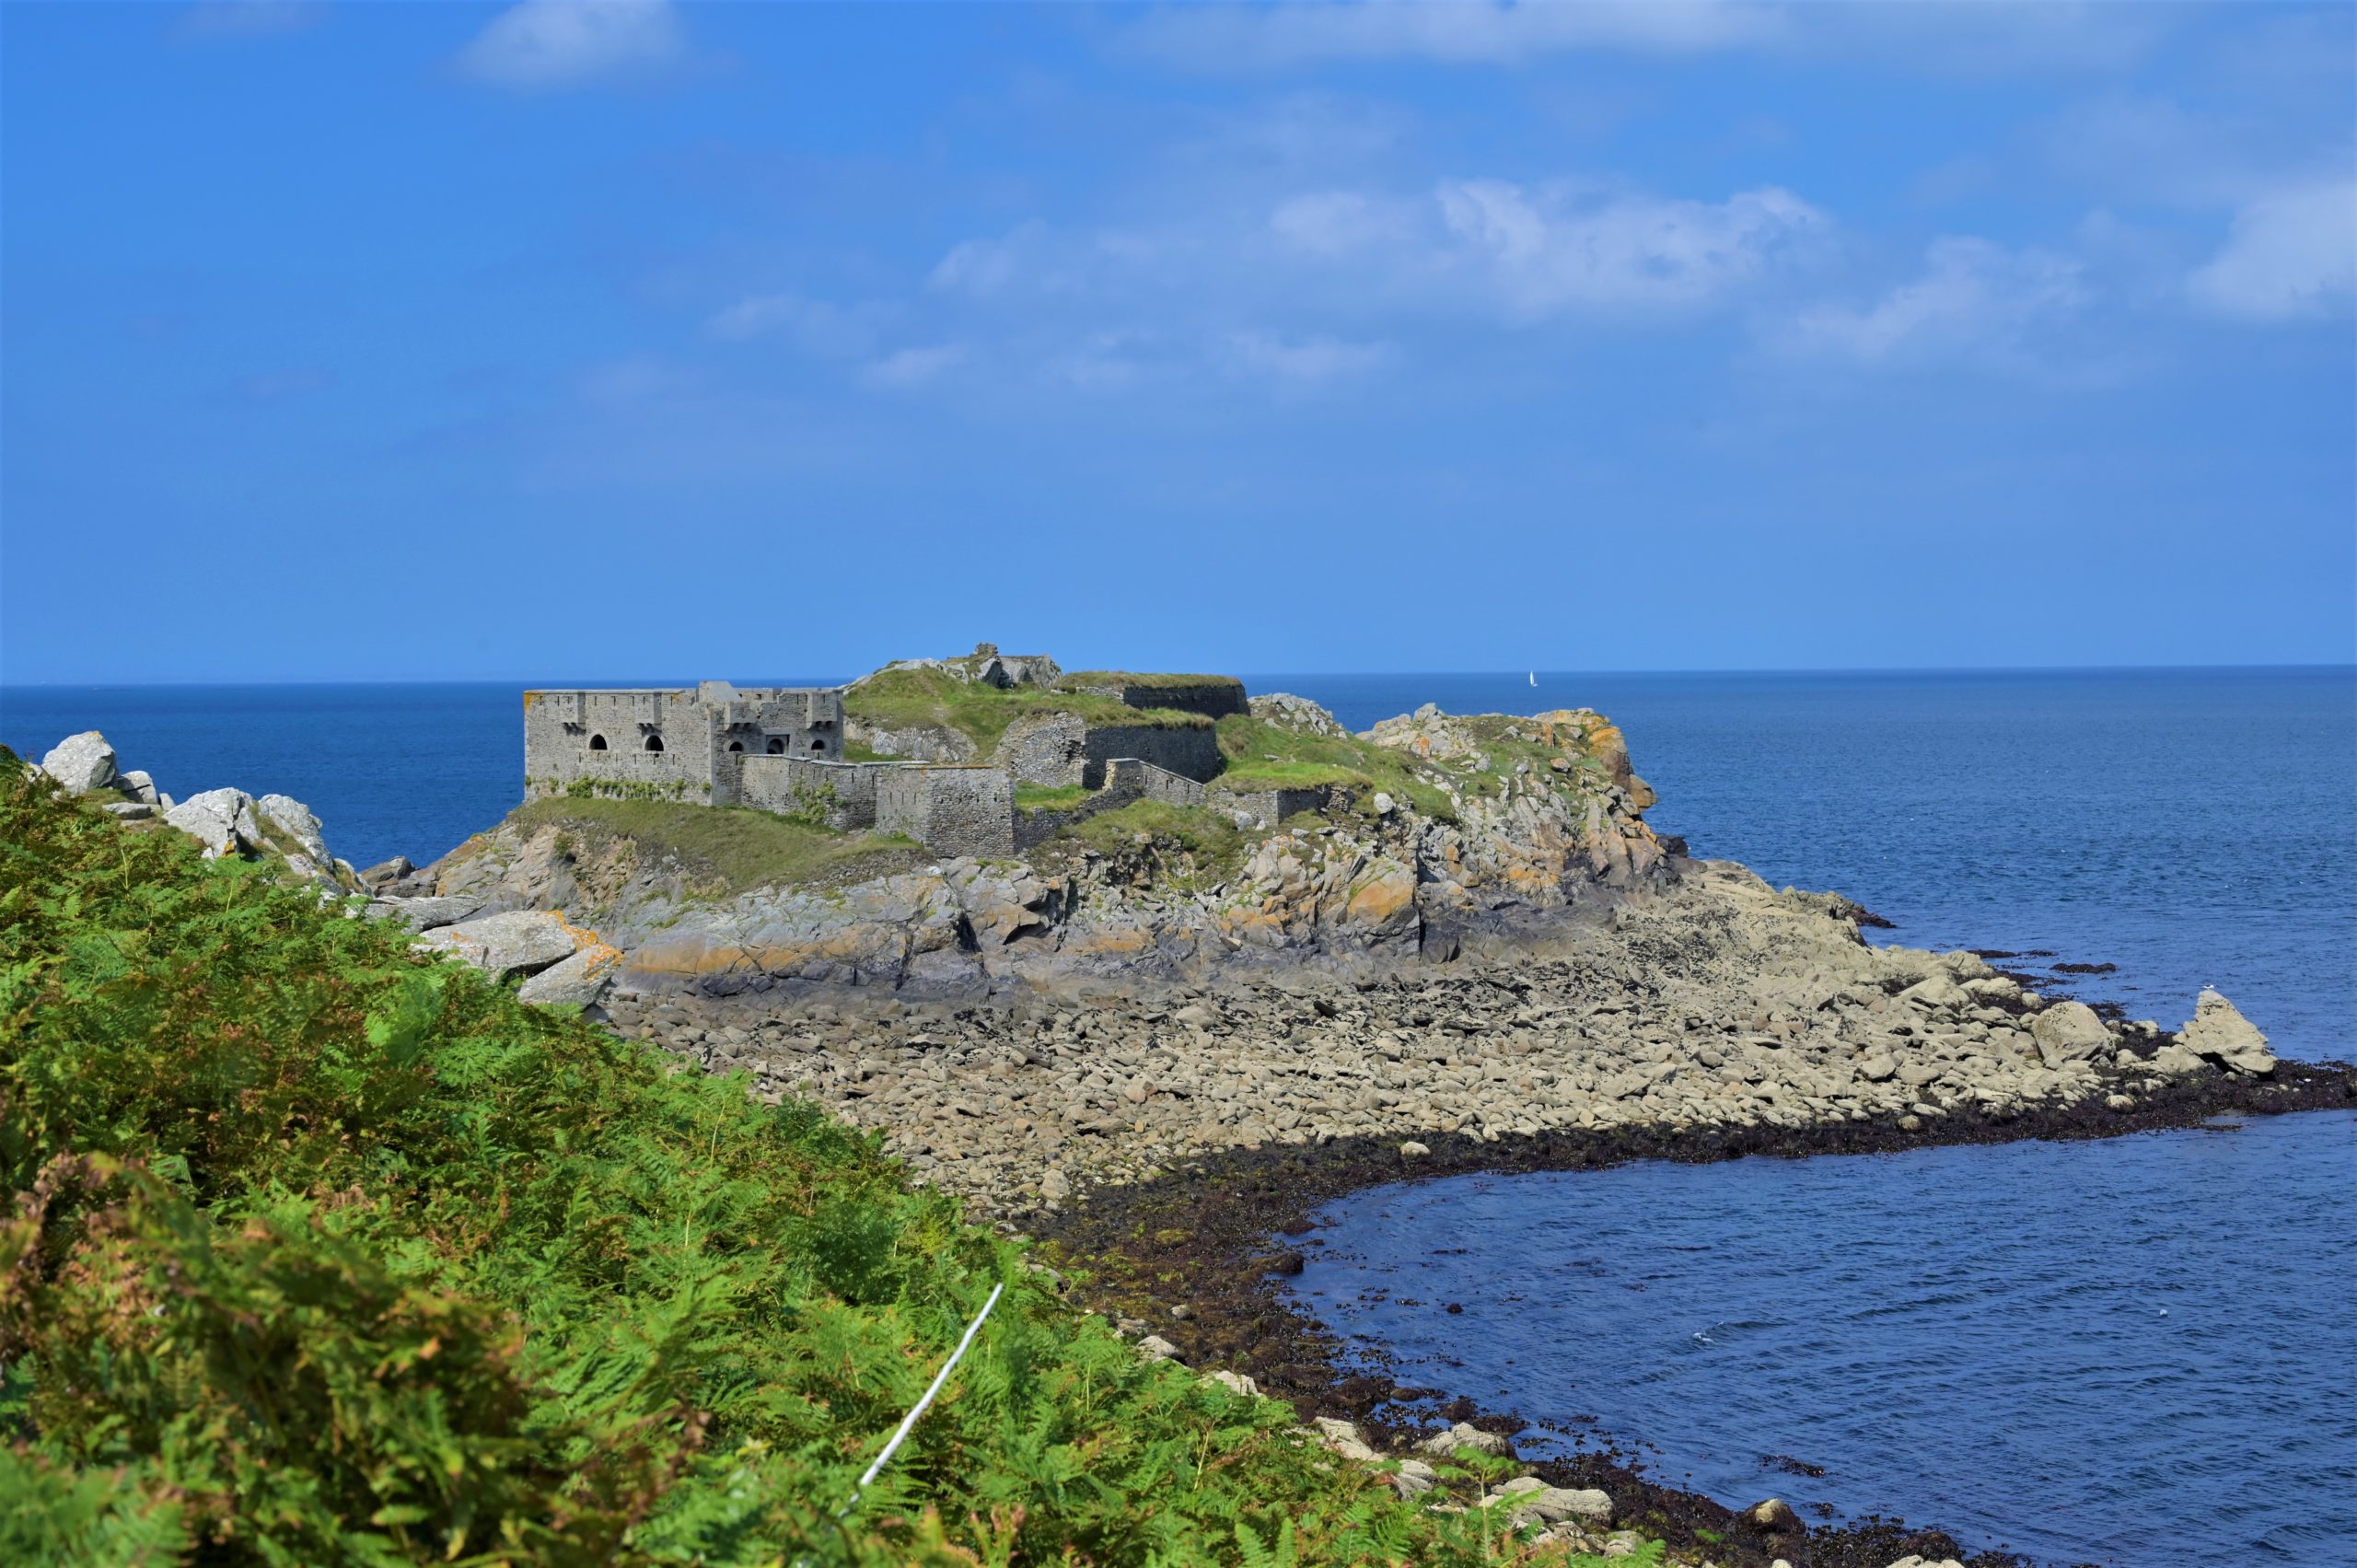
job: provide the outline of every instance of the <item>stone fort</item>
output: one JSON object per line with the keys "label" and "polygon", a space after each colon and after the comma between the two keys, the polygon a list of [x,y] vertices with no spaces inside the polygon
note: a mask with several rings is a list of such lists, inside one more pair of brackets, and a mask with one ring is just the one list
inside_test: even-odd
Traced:
{"label": "stone fort", "polygon": [[[527,799],[574,793],[749,807],[790,814],[839,830],[900,833],[942,856],[1008,856],[1081,819],[1144,797],[1182,805],[1211,805],[1271,823],[1320,802],[1296,791],[1233,796],[1212,787],[1224,764],[1213,723],[1223,714],[1248,711],[1242,683],[1221,678],[1185,688],[1115,676],[1070,688],[1122,703],[1194,714],[1193,724],[1090,722],[1073,713],[1043,710],[1015,721],[990,759],[974,761],[899,737],[881,738],[907,754],[878,760],[847,760],[844,688],[741,688],[715,679],[691,688],[531,691],[523,694]],[[993,686],[1051,685],[1062,672],[1045,656],[1004,656],[983,644],[969,660],[923,662]],[[1085,803],[1058,811],[1017,812],[1016,784],[1083,785],[1094,792]]]}

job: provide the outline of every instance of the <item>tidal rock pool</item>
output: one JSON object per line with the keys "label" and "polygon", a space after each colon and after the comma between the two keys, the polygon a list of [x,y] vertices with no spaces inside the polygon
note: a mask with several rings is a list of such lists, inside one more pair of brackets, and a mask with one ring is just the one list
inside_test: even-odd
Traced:
{"label": "tidal rock pool", "polygon": [[1938,1148],[1908,1153],[1439,1180],[1369,1191],[1326,1207],[1296,1297],[1338,1332],[1390,1356],[1404,1376],[1539,1423],[1516,1440],[1532,1455],[1608,1438],[1632,1444],[1653,1475],[1739,1506],[1778,1494],[1814,1517],[1886,1513],[2046,1561],[2132,1564],[2357,1562],[2357,1111],[2323,1112],[2097,1142]]}

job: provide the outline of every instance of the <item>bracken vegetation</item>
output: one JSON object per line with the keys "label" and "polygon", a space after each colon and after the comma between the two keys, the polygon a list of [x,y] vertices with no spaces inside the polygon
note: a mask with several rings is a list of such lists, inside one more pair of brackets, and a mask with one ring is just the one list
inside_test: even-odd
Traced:
{"label": "bracken vegetation", "polygon": [[[1178,1366],[1147,1364],[942,1196],[909,1189],[873,1143],[806,1105],[761,1106],[739,1080],[708,1078],[563,1014],[532,1010],[478,972],[412,954],[406,933],[354,918],[237,861],[205,861],[176,832],[137,833],[27,777],[0,752],[0,1156],[14,1199],[0,1224],[0,1551],[9,1564],[273,1563],[1476,1563],[1524,1557],[1488,1508],[1451,1516],[1400,1504],[1374,1474],[1304,1444],[1280,1405],[1237,1397]],[[876,1487],[839,1521],[854,1482],[995,1283],[1007,1293],[948,1388]]]}

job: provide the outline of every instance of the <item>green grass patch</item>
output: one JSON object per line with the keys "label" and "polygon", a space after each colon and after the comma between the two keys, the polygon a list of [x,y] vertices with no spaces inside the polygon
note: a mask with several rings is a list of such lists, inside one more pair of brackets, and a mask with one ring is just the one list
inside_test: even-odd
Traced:
{"label": "green grass patch", "polygon": [[1018,810],[1034,811],[1068,810],[1084,803],[1097,793],[1082,784],[1053,786],[1019,783],[1013,787],[1015,803]]}
{"label": "green grass patch", "polygon": [[1314,735],[1245,714],[1237,714],[1218,720],[1219,745],[1228,765],[1216,783],[1231,788],[1310,787],[1319,784],[1358,785],[1392,794],[1425,815],[1447,819],[1454,816],[1446,795],[1433,782],[1427,765],[1408,754],[1350,736]]}
{"label": "green grass patch", "polygon": [[1167,690],[1228,687],[1242,691],[1242,681],[1234,676],[1167,672],[1140,672],[1098,670],[1068,672],[1057,679],[1056,687],[1077,691],[1108,688],[1131,688],[1144,690]]}
{"label": "green grass patch", "polygon": [[[171,833],[130,834],[105,814],[24,779],[0,752],[0,1175],[19,1197],[0,1218],[0,1551],[11,1564],[845,1564],[1400,1562],[1468,1568],[1505,1559],[1495,1509],[1442,1516],[1397,1500],[1373,1472],[1305,1449],[1284,1406],[1238,1398],[1177,1365],[1146,1363],[939,1193],[911,1190],[875,1143],[806,1104],[759,1105],[743,1078],[712,1078],[565,1014],[531,1009],[478,971],[412,953],[407,930],[354,918]],[[840,1528],[832,1517],[995,1284],[1006,1293],[938,1401]]]}
{"label": "green grass patch", "polygon": [[1374,788],[1372,779],[1361,771],[1333,763],[1304,761],[1232,762],[1216,779],[1214,787],[1243,793],[1284,789],[1293,790],[1335,787]]}
{"label": "green grass patch", "polygon": [[558,826],[573,840],[575,855],[595,854],[618,839],[634,842],[644,863],[673,860],[711,896],[726,896],[758,887],[780,885],[842,885],[911,867],[924,859],[921,848],[903,836],[831,831],[762,810],[649,800],[619,800],[553,797],[528,803],[510,814],[509,821],[523,828]]}
{"label": "green grass patch", "polygon": [[912,668],[880,671],[845,692],[846,716],[884,730],[934,726],[957,730],[974,741],[979,760],[993,754],[1009,726],[1027,714],[1055,712],[1074,713],[1090,724],[1172,727],[1200,727],[1210,722],[1202,715],[1171,710],[1132,708],[1114,698],[1022,685],[1005,689],[959,680],[938,669]]}
{"label": "green grass patch", "polygon": [[1246,835],[1225,815],[1209,807],[1181,807],[1143,799],[1111,811],[1100,813],[1070,828],[1062,837],[1109,857],[1132,856],[1142,848],[1141,838],[1158,845],[1154,857],[1171,885],[1182,887],[1225,881],[1241,868],[1248,845]]}

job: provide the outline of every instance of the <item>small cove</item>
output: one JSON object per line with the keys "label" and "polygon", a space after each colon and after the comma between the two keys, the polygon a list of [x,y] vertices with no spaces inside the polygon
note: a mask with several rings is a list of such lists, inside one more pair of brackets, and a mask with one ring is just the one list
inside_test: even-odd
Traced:
{"label": "small cove", "polygon": [[1900,1155],[1627,1166],[1605,1171],[1459,1178],[1364,1191],[1327,1206],[1295,1300],[1349,1340],[1389,1352],[1398,1375],[1539,1423],[1520,1439],[1527,1453],[1562,1451],[1583,1429],[1636,1443],[1652,1476],[1739,1505],[1777,1494],[1809,1512],[1891,1513],[2043,1560],[2131,1564],[2343,1561],[2357,1535],[2357,1409],[2346,1400],[2345,1372],[2357,1340],[2357,1112],[2324,1112],[2113,1140],[1926,1149]]}

